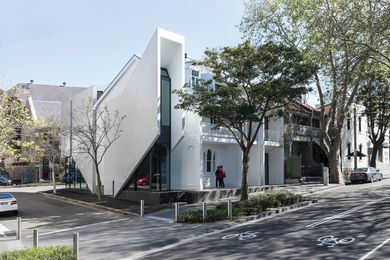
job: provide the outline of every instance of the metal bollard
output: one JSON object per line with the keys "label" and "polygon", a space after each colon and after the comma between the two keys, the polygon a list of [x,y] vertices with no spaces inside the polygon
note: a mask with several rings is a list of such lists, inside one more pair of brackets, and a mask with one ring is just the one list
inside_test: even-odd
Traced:
{"label": "metal bollard", "polygon": [[176,202],[175,205],[175,222],[178,223],[180,222],[180,210],[179,206],[180,208],[179,202]]}
{"label": "metal bollard", "polygon": [[207,216],[207,206],[206,202],[204,202],[202,203],[203,213],[203,220],[205,223]]}
{"label": "metal bollard", "polygon": [[140,218],[142,219],[144,216],[144,200],[140,200]]}
{"label": "metal bollard", "polygon": [[34,229],[33,232],[33,248],[38,248],[39,246],[39,233],[38,229]]}
{"label": "metal bollard", "polygon": [[329,184],[329,168],[327,167],[323,167],[323,178],[324,186],[328,186]]}
{"label": "metal bollard", "polygon": [[73,236],[73,253],[76,258],[74,259],[79,260],[79,233],[74,233]]}
{"label": "metal bollard", "polygon": [[232,220],[232,216],[233,208],[232,201],[229,199],[227,203],[228,205],[228,219],[231,220]]}
{"label": "metal bollard", "polygon": [[22,225],[22,221],[21,217],[17,217],[17,235],[16,233],[17,237],[17,240],[21,240]]}
{"label": "metal bollard", "polygon": [[114,191],[115,185],[114,187],[115,183],[113,179],[112,184],[112,197],[114,197]]}

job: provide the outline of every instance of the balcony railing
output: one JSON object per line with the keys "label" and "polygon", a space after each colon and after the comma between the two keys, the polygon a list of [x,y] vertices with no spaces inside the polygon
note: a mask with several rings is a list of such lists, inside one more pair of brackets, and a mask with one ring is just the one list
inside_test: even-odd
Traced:
{"label": "balcony railing", "polygon": [[309,126],[293,124],[288,124],[286,127],[286,134],[290,136],[292,139],[297,138],[306,138],[304,137],[311,138],[309,137],[316,138],[320,138],[322,133],[322,131],[321,129]]}
{"label": "balcony railing", "polygon": [[[202,135],[204,135],[210,137],[225,138],[234,139],[234,137],[232,133],[226,128],[223,127],[217,128],[216,129],[214,124],[204,123],[202,123],[201,125]],[[236,131],[237,136],[239,135],[238,131]]]}

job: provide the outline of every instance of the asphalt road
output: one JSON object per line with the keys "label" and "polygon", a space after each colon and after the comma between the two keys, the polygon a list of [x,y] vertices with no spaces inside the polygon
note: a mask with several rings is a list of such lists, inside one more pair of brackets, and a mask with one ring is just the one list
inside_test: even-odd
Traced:
{"label": "asphalt road", "polygon": [[[0,189],[0,192],[11,192],[16,198],[18,203],[19,213],[18,217],[22,218],[23,236],[27,236],[31,234],[33,229],[39,228],[40,233],[57,231],[62,229],[66,229],[103,222],[123,218],[116,214],[106,213],[108,212],[83,207],[66,203],[46,197],[36,192],[43,190],[50,189],[50,187],[24,187],[22,188],[4,188]],[[17,226],[16,217],[5,213],[0,213],[0,242],[4,237],[2,230],[15,231]]]}
{"label": "asphalt road", "polygon": [[[40,227],[40,245],[61,244],[71,245],[71,237],[74,232],[80,232],[80,247],[81,259],[244,259],[361,259],[390,259],[390,176],[380,182],[352,185],[320,193],[312,196],[320,200],[313,206],[304,208],[267,219],[258,220],[237,225],[228,222],[192,225],[184,224],[174,224],[154,219],[130,219],[107,213],[75,206],[49,199],[37,194],[28,194],[24,192],[15,193],[21,206],[21,215],[31,227]],[[20,247],[31,245],[31,235],[27,235],[21,244],[10,240],[5,246],[0,240],[0,249]],[[226,239],[222,239],[235,234],[239,235]],[[240,240],[240,235],[248,239]]]}
{"label": "asphalt road", "polygon": [[[344,188],[321,194],[319,203],[314,206],[286,214],[275,218],[243,225],[233,229],[199,239],[194,239],[188,242],[154,250],[138,255],[140,259],[256,259],[362,259],[390,259],[390,178],[383,181],[371,184],[349,185]],[[237,237],[227,238],[228,235],[232,236],[238,233]],[[327,240],[321,238],[328,235]],[[245,240],[240,240],[240,235]]]}

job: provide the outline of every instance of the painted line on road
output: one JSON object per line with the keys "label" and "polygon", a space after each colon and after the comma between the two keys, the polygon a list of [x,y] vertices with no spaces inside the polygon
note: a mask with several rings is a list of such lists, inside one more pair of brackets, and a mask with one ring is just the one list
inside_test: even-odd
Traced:
{"label": "painted line on road", "polygon": [[0,235],[4,236],[5,232],[11,231],[9,229],[2,224],[0,222]]}
{"label": "painted line on road", "polygon": [[[123,219],[119,219],[107,221],[97,223],[89,224],[84,225],[70,228],[53,231],[44,233],[40,233],[39,236],[41,236],[53,234],[65,232],[77,229],[94,226],[97,225],[107,224],[111,223],[118,222],[125,220],[130,220],[127,218],[121,218]],[[26,236],[26,238],[32,238],[33,236],[29,235],[31,236]]]}
{"label": "painted line on road", "polygon": [[143,259],[148,255],[156,253],[177,247],[183,244],[191,242],[195,240],[205,238],[205,237],[215,235],[238,228],[243,227],[272,218],[278,217],[292,212],[306,208],[307,206],[303,206],[305,207],[300,207],[283,212],[280,213],[275,216],[269,216],[258,219],[253,220],[243,223],[238,224],[232,223],[234,225],[227,228],[218,230],[208,233],[193,237],[187,238],[175,243],[170,244],[162,247],[156,248],[146,251],[137,253],[128,257],[122,258],[119,259],[124,260],[128,260]]}
{"label": "painted line on road", "polygon": [[366,259],[376,251],[379,249],[389,241],[390,241],[390,236],[389,238],[376,247],[368,253],[362,257],[358,259],[360,260],[364,260]]}
{"label": "painted line on road", "polygon": [[334,219],[340,218],[353,212],[357,211],[361,209],[369,206],[376,203],[389,198],[390,197],[385,197],[383,198],[369,202],[357,207],[351,209],[343,212],[324,219],[311,224],[306,226],[306,228],[310,228],[315,227],[322,224],[330,221]]}

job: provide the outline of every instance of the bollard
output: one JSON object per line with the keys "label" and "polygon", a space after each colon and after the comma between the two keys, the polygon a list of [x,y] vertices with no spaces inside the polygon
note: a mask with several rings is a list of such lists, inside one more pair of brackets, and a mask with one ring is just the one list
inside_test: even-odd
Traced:
{"label": "bollard", "polygon": [[323,167],[323,178],[324,186],[328,186],[329,184],[329,168],[327,167]]}
{"label": "bollard", "polygon": [[232,207],[233,209],[232,201],[229,199],[227,203],[228,203],[228,219],[231,220],[232,220],[232,214],[233,216],[232,211],[233,213]]}
{"label": "bollard", "polygon": [[114,185],[115,183],[113,179],[112,184],[112,197],[114,197],[114,188],[115,186]]}
{"label": "bollard", "polygon": [[179,202],[176,202],[175,205],[175,222],[178,223],[180,222],[180,213]]}
{"label": "bollard", "polygon": [[144,200],[140,200],[140,218],[142,219],[144,216]]}
{"label": "bollard", "polygon": [[205,223],[207,216],[207,206],[206,202],[204,202],[202,203],[203,213],[203,220]]}
{"label": "bollard", "polygon": [[21,221],[22,223],[22,221],[21,217],[17,217],[17,240],[21,240],[22,225]]}
{"label": "bollard", "polygon": [[39,233],[38,229],[34,229],[33,232],[33,248],[38,248],[39,246]]}
{"label": "bollard", "polygon": [[79,260],[79,233],[74,233],[73,236],[73,253],[75,257],[76,260]]}

